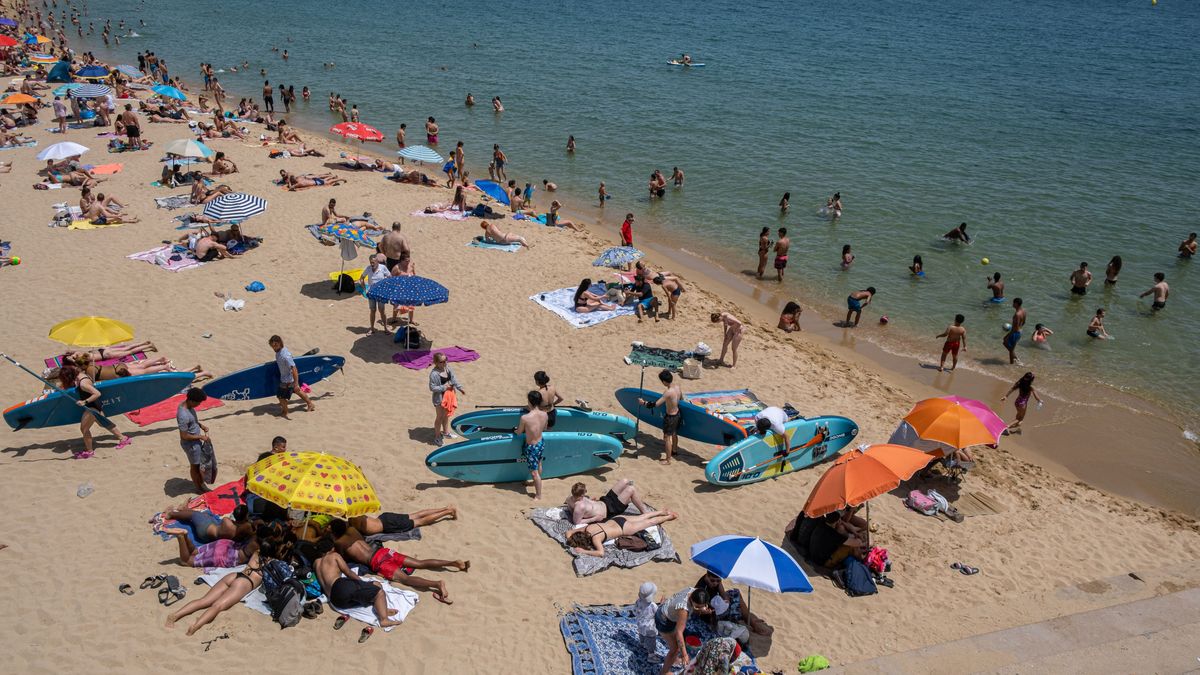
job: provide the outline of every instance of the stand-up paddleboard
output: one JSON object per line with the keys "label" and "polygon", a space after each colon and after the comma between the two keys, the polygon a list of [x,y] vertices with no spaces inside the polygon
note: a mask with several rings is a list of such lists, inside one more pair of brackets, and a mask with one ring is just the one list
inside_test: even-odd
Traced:
{"label": "stand-up paddleboard", "polygon": [[781,449],[782,439],[772,432],[764,436],[755,434],[721,451],[706,464],[705,477],[711,483],[724,486],[747,484],[799,470],[832,458],[855,438],[859,427],[850,419],[838,416],[823,416],[813,418],[792,420],[783,426],[790,439],[791,453],[782,458],[777,454]]}
{"label": "stand-up paddleboard", "polygon": [[[208,396],[227,401],[246,401],[276,396],[280,381],[278,367],[274,361],[240,370],[213,380],[203,385],[203,389]],[[345,359],[339,356],[315,355],[294,358],[300,383],[310,385],[328,378],[343,367]]]}
{"label": "stand-up paddleboard", "polygon": [[[98,382],[95,387],[100,391],[104,417],[108,417],[133,411],[158,403],[180,393],[194,380],[195,374],[191,372],[163,372]],[[54,391],[37,398],[9,407],[3,414],[6,423],[15,430],[60,426],[80,423],[84,411],[75,402],[79,399],[71,393]]]}
{"label": "stand-up paddleboard", "polygon": [[669,60],[668,63],[670,65],[684,67],[703,67],[706,65],[703,63],[684,63],[680,61],[676,60]]}
{"label": "stand-up paddleboard", "polygon": [[[711,414],[704,409],[685,400],[680,402],[679,407],[682,416],[678,436],[706,443],[725,446],[746,438],[746,431],[737,424]],[[661,397],[661,393],[635,388],[623,388],[615,391],[615,397],[623,408],[638,419],[658,429],[663,429],[664,405],[650,409],[638,403],[638,397],[650,402],[655,402]]]}
{"label": "stand-up paddleboard", "polygon": [[475,185],[483,192],[505,206],[510,204],[510,198],[504,186],[497,182],[488,180],[476,180]]}
{"label": "stand-up paddleboard", "polygon": [[[610,413],[598,411],[585,411],[575,408],[557,407],[555,426],[548,431],[561,432],[585,432],[612,436],[620,440],[632,439],[635,434],[635,424],[632,419]],[[469,439],[499,434],[510,433],[518,426],[521,415],[525,414],[528,409],[521,407],[476,410],[451,419],[451,429]]]}
{"label": "stand-up paddleboard", "polygon": [[[530,472],[522,454],[524,435],[502,434],[449,445],[433,452],[425,458],[427,467],[438,475],[467,482],[488,483],[517,482],[529,480]],[[543,432],[544,453],[542,478],[555,478],[586,472],[616,461],[622,453],[622,443],[611,436],[579,432]]]}

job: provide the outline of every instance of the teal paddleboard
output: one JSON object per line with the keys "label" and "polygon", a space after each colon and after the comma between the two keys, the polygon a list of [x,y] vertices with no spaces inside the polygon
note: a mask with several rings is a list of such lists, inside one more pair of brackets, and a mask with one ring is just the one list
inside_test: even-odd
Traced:
{"label": "teal paddleboard", "polygon": [[[684,400],[680,402],[679,407],[682,416],[678,436],[715,445],[728,445],[746,438],[746,431],[734,423],[709,413],[703,408]],[[635,388],[624,388],[616,391],[614,395],[621,406],[638,419],[658,429],[662,429],[665,409],[662,405],[652,409],[638,403],[639,398],[655,403],[660,397],[661,393]]]}
{"label": "teal paddleboard", "polygon": [[[523,455],[524,435],[501,434],[449,445],[432,452],[426,459],[427,468],[439,475],[468,482],[487,483],[520,482],[529,479],[530,473]],[[541,476],[545,478],[555,478],[586,472],[616,461],[624,450],[621,442],[611,436],[581,432],[544,432],[543,437],[544,449]]]}
{"label": "teal paddleboard", "polygon": [[779,457],[782,439],[772,432],[763,437],[756,433],[720,452],[706,464],[705,478],[711,483],[724,486],[742,485],[772,478],[805,468],[832,458],[855,438],[859,427],[850,419],[838,416],[823,416],[813,418],[792,420],[785,424],[784,428],[790,440],[791,452],[785,457]]}
{"label": "teal paddleboard", "polygon": [[[612,436],[620,440],[632,439],[635,434],[635,424],[632,419],[610,413],[598,411],[585,411],[574,408],[557,407],[555,426],[548,430],[558,432],[585,432]],[[518,426],[521,415],[525,414],[528,409],[521,407],[476,410],[456,417],[451,422],[451,429],[469,439],[478,438],[511,432]]]}
{"label": "teal paddleboard", "polygon": [[[100,391],[104,417],[109,417],[133,411],[165,400],[181,392],[191,384],[195,376],[193,372],[165,372],[114,379],[97,383],[96,388]],[[55,391],[9,407],[3,414],[6,423],[15,430],[61,426],[80,423],[83,413],[77,402],[76,389],[64,391]]]}

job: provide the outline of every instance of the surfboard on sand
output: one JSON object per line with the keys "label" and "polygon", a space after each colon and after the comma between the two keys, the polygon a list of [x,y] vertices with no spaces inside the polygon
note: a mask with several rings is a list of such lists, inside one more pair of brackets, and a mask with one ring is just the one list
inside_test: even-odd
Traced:
{"label": "surfboard on sand", "polygon": [[787,422],[784,428],[790,440],[791,452],[781,458],[782,439],[772,432],[764,436],[754,434],[720,452],[707,463],[705,470],[706,479],[715,485],[730,486],[752,483],[786,474],[831,459],[857,436],[858,426],[850,419],[838,416],[824,416],[812,418],[803,418]]}
{"label": "surfboard on sand", "polygon": [[[746,438],[746,431],[738,425],[709,413],[704,409],[685,400],[680,402],[681,423],[678,432],[679,436],[705,443],[724,446]],[[663,428],[664,407],[647,408],[637,402],[638,397],[650,402],[655,402],[661,397],[661,393],[637,388],[623,388],[616,391],[614,395],[622,407],[641,421],[659,429]]]}
{"label": "surfboard on sand", "polygon": [[[100,391],[104,417],[109,417],[133,411],[160,402],[180,393],[194,380],[195,374],[191,372],[163,372],[98,382],[95,387]],[[78,398],[73,389],[66,391],[56,391],[9,407],[3,414],[6,423],[15,430],[50,427],[76,424],[81,421],[83,412],[76,402]]]}
{"label": "surfboard on sand", "polygon": [[[560,432],[586,432],[612,436],[621,440],[632,439],[635,433],[635,422],[628,418],[603,411],[586,411],[575,408],[557,407],[555,426],[547,431]],[[451,420],[451,429],[469,439],[512,432],[518,425],[520,417],[528,410],[523,407],[509,407],[476,410],[456,417]]]}
{"label": "surfboard on sand", "polygon": [[[278,368],[274,360],[231,373],[208,382],[202,388],[208,396],[227,401],[246,401],[276,396],[280,381]],[[294,359],[301,384],[310,385],[328,378],[344,366],[345,358],[338,356],[317,355],[297,357]]]}
{"label": "surfboard on sand", "polygon": [[[449,445],[434,451],[426,457],[426,466],[437,475],[468,482],[485,483],[520,482],[530,479],[530,472],[523,454],[524,435],[500,434]],[[614,462],[620,457],[623,447],[621,442],[611,436],[581,432],[545,432],[543,436],[544,452],[542,478],[556,478],[586,472]]]}

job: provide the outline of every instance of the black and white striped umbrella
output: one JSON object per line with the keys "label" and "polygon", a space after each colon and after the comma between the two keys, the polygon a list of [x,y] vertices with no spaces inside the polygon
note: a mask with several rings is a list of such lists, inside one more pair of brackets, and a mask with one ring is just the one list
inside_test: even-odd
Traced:
{"label": "black and white striped umbrella", "polygon": [[206,204],[203,210],[203,215],[222,221],[241,221],[264,212],[267,206],[266,200],[256,196],[243,193],[229,193],[214,199]]}
{"label": "black and white striped umbrella", "polygon": [[111,88],[105,85],[99,84],[85,84],[73,89],[69,92],[70,96],[77,98],[98,98],[106,96],[111,92]]}

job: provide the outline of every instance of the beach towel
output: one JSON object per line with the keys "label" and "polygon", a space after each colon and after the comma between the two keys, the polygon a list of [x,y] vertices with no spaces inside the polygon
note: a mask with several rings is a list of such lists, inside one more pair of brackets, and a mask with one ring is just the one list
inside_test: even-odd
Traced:
{"label": "beach towel", "polygon": [[[635,606],[631,604],[622,606],[609,605],[575,606],[560,618],[560,630],[572,661],[572,672],[576,675],[644,675],[658,672],[662,662],[651,663],[641,646],[637,626]],[[697,636],[702,642],[719,636],[703,618],[695,617],[689,620],[685,628],[685,636]],[[660,637],[657,641],[656,654],[665,659],[668,650],[665,641]],[[752,673],[760,672],[748,649],[742,649],[751,659]]]}
{"label": "beach towel", "polygon": [[101,224],[94,223],[90,221],[81,219],[77,219],[72,221],[68,228],[70,230],[86,230],[103,229],[119,227],[125,224],[117,221],[117,223],[109,222]]}
{"label": "beach towel", "polygon": [[692,356],[691,352],[641,345],[635,345],[625,360],[628,364],[656,368],[663,368],[675,371],[679,371],[682,367],[684,361]]}
{"label": "beach towel", "polygon": [[171,245],[164,245],[145,251],[128,255],[127,258],[153,264],[167,271],[176,272],[201,266],[205,264],[196,259],[194,255],[190,252]]}
{"label": "beach towel", "polygon": [[[606,543],[604,557],[581,555],[572,552],[566,542],[568,533],[575,527],[568,520],[565,507],[558,507],[534,509],[528,517],[540,529],[563,546],[574,558],[573,565],[576,575],[581,577],[592,575],[614,565],[625,568],[633,568],[651,561],[680,561],[671,541],[664,528],[656,526],[646,530],[646,534],[660,542],[660,547],[653,551],[630,551],[617,548],[613,539]],[[631,504],[626,510],[627,515],[637,515],[638,511]]]}
{"label": "beach towel", "polygon": [[245,491],[245,477],[243,476],[237,480],[229,482],[200,495],[194,497],[187,503],[187,508],[195,510],[205,510],[215,515],[220,516],[231,514],[237,506],[243,504],[242,496]]}
{"label": "beach towel", "polygon": [[123,168],[123,164],[119,163],[112,163],[101,165],[93,166],[89,169],[93,174],[102,175],[109,175],[119,173]]}
{"label": "beach towel", "polygon": [[392,358],[393,362],[410,369],[421,370],[431,367],[435,353],[445,354],[448,362],[469,362],[479,359],[479,354],[475,351],[457,346],[429,350],[411,350],[395,353]]}
{"label": "beach towel", "polygon": [[454,221],[459,221],[466,220],[470,214],[459,211],[440,211],[428,213],[423,210],[418,210],[411,213],[414,216],[439,218]]}
{"label": "beach towel", "polygon": [[[175,418],[176,412],[179,405],[185,398],[185,394],[179,394],[158,403],[126,413],[126,417],[139,426],[143,427],[156,422]],[[220,399],[210,397],[197,406],[195,410],[200,411],[222,406],[223,404]]]}
{"label": "beach towel", "polygon": [[[754,416],[768,406],[748,389],[704,392],[696,392],[684,395],[685,400],[705,409],[708,413],[728,420],[743,427],[751,426],[754,422]],[[781,406],[791,421],[801,416],[799,412],[788,404]]]}
{"label": "beach towel", "polygon": [[534,216],[519,213],[513,215],[513,220],[527,220],[537,222],[543,225],[547,225],[546,214],[541,214]]}
{"label": "beach towel", "polygon": [[[214,184],[215,180],[208,178],[202,178],[204,185],[208,186]],[[151,186],[158,187],[163,187],[165,186],[161,181],[157,180],[150,183]],[[180,183],[180,185],[191,185],[194,184],[190,181]]]}
{"label": "beach towel", "polygon": [[[143,352],[138,352],[118,359],[116,358],[103,359],[93,362],[99,366],[114,365],[118,363],[130,363],[145,360],[149,357]],[[44,359],[45,367],[49,369],[60,368],[66,355],[61,354],[53,357]]]}
{"label": "beach towel", "polygon": [[478,237],[468,242],[466,246],[491,250],[495,250],[514,253],[520,250],[522,246],[518,243],[500,244],[482,241]]}
{"label": "beach towel", "polygon": [[381,543],[391,541],[400,541],[421,540],[422,536],[419,527],[400,533],[382,533],[364,536],[364,540],[370,543]]}
{"label": "beach towel", "polygon": [[[169,528],[180,528],[186,531],[188,537],[192,544],[197,546],[201,544],[195,537],[195,533],[190,523],[185,523],[171,519],[166,519],[163,512],[157,512],[151,520],[152,528],[152,533],[158,536],[161,540],[166,541],[170,540],[175,536],[164,531]],[[214,517],[221,517],[214,514]]]}
{"label": "beach towel", "polygon": [[[578,313],[574,311],[573,306],[575,287],[568,287],[530,296],[529,299],[559,316],[576,328],[581,328],[595,325],[622,316],[634,314],[634,308],[630,306],[622,306],[610,311],[596,311],[588,313]],[[594,284],[590,290],[603,296],[606,290],[602,284]]]}
{"label": "beach towel", "polygon": [[33,147],[36,147],[38,143],[36,140],[33,140],[28,142],[12,145],[0,147],[0,150],[4,150]]}
{"label": "beach towel", "polygon": [[190,194],[184,194],[182,195],[175,195],[167,197],[154,198],[157,208],[164,208],[170,210],[186,207],[190,205]]}
{"label": "beach towel", "polygon": [[115,146],[111,145],[107,148],[109,153],[134,152],[139,151],[147,150],[154,144],[151,142],[144,142],[144,147],[129,146],[123,143],[121,143]]}

